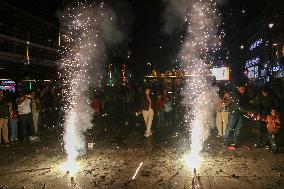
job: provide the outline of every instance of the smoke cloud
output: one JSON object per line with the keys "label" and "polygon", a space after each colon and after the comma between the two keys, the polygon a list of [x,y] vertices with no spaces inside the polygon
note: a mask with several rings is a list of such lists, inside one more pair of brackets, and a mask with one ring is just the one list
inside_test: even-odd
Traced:
{"label": "smoke cloud", "polygon": [[164,27],[163,29],[165,33],[171,34],[172,33],[176,30],[179,30],[183,28],[182,26],[185,24],[184,20],[186,13],[190,10],[191,6],[190,6],[193,0],[163,0],[163,1],[165,4],[166,5],[165,10],[163,15]]}
{"label": "smoke cloud", "polygon": [[182,69],[189,75],[182,90],[183,102],[187,110],[185,117],[186,123],[188,123],[191,141],[191,152],[190,157],[191,165],[194,169],[200,165],[199,154],[203,147],[203,143],[209,134],[210,126],[214,125],[213,120],[213,110],[217,97],[217,90],[212,85],[212,78],[210,75],[209,67],[214,59],[212,57],[215,52],[219,50],[221,43],[221,38],[218,33],[220,22],[220,15],[217,9],[217,5],[216,0],[177,0],[168,0],[168,5],[166,11],[166,16],[167,20],[165,28],[169,33],[178,26],[175,22],[183,19],[183,23],[186,23],[186,30],[181,49],[178,56],[180,60]]}
{"label": "smoke cloud", "polygon": [[116,26],[116,16],[112,10],[103,3],[80,3],[77,5],[66,9],[61,18],[61,26],[63,33],[64,43],[63,47],[64,47],[59,64],[60,69],[59,74],[63,81],[64,86],[65,112],[65,119],[64,126],[65,130],[64,135],[64,145],[69,160],[75,160],[78,155],[85,152],[85,141],[84,132],[93,127],[92,120],[93,116],[93,112],[90,106],[90,102],[91,88],[99,88],[101,76],[104,71],[106,56],[106,48],[114,44],[122,42],[123,36]]}

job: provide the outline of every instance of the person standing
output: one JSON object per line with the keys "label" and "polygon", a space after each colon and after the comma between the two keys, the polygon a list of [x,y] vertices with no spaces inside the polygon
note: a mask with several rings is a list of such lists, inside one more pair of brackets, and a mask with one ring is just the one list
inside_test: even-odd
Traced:
{"label": "person standing", "polygon": [[100,110],[100,100],[98,95],[95,95],[91,103],[91,107],[93,110],[94,115],[95,117],[99,117],[101,115]]}
{"label": "person standing", "polygon": [[144,121],[146,126],[146,130],[144,136],[147,137],[151,136],[152,135],[151,126],[152,128],[153,115],[154,117],[153,103],[154,103],[151,97],[151,92],[150,88],[146,88],[144,92],[145,92],[142,96],[141,98],[140,111],[142,111]]}
{"label": "person standing", "polygon": [[8,124],[9,124],[10,134],[10,141],[13,142],[18,140],[18,130],[17,121],[18,123],[17,113],[15,108],[11,102],[8,103],[9,108],[9,112],[10,114]]}
{"label": "person standing", "polygon": [[27,137],[30,141],[36,140],[38,138],[34,136],[33,137],[34,131],[34,127],[33,118],[31,110],[31,106],[32,96],[27,93],[18,98],[17,101],[17,105],[18,117],[21,129],[22,136],[26,141]]}
{"label": "person standing", "polygon": [[168,126],[172,124],[172,117],[174,117],[172,113],[172,101],[170,97],[171,96],[166,95],[164,101],[164,106],[165,122],[166,126]]}
{"label": "person standing", "polygon": [[[255,102],[256,114],[259,115],[263,116],[267,116],[270,114],[271,110],[271,108],[275,105],[272,98],[271,97],[267,88],[263,88],[260,92],[256,98],[254,104]],[[268,142],[268,133],[265,121],[261,120],[256,120],[256,125],[257,131],[258,129],[256,144],[255,142],[254,147],[262,147],[262,146],[267,144]]]}
{"label": "person standing", "polygon": [[239,144],[239,139],[240,131],[243,125],[243,121],[244,115],[248,114],[249,111],[247,111],[248,107],[248,103],[249,101],[248,97],[245,92],[245,86],[241,84],[242,85],[238,85],[236,93],[233,93],[231,102],[228,105],[229,115],[228,119],[228,123],[223,140],[223,145],[226,146],[232,145],[230,146],[237,147]]}
{"label": "person standing", "polygon": [[31,104],[31,109],[33,117],[34,129],[35,134],[39,133],[38,132],[39,126],[39,103],[40,103],[35,91],[34,90],[31,94],[32,99]]}
{"label": "person standing", "polygon": [[8,126],[9,110],[8,103],[4,97],[3,91],[0,91],[0,144],[1,142],[1,137],[3,137],[3,142],[4,144],[8,144],[9,143],[8,132]]}
{"label": "person standing", "polygon": [[216,113],[216,125],[218,132],[217,138],[218,137],[223,137],[225,133],[227,127],[228,121],[228,115],[227,106],[230,102],[231,98],[230,94],[227,92],[225,92],[223,96],[224,97],[220,97],[217,102],[215,107]]}
{"label": "person standing", "polygon": [[164,107],[165,109],[164,105],[165,103],[163,97],[162,99],[162,95],[158,95],[157,97],[156,104],[157,114],[158,120],[157,127],[159,128],[164,127],[165,122],[164,118],[165,120],[164,113]]}
{"label": "person standing", "polygon": [[43,110],[41,115],[42,121],[43,126],[51,128],[56,126],[58,113],[57,108],[59,104],[59,101],[58,94],[55,88],[51,86],[40,100],[42,108],[42,110]]}

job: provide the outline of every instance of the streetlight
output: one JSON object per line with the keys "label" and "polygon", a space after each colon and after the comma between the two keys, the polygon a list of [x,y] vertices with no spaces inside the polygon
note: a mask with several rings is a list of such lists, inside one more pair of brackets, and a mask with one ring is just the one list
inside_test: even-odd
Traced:
{"label": "streetlight", "polygon": [[244,48],[244,45],[242,45],[240,46],[241,50]]}
{"label": "streetlight", "polygon": [[270,27],[268,28],[271,28],[275,25],[272,23],[271,22],[268,26]]}

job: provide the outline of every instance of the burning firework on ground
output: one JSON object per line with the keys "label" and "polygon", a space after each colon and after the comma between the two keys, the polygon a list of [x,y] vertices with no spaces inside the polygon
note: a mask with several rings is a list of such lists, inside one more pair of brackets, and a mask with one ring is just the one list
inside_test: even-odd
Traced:
{"label": "burning firework on ground", "polygon": [[185,116],[186,121],[189,125],[191,142],[190,149],[190,154],[186,157],[192,169],[197,168],[201,165],[202,161],[200,153],[203,147],[204,140],[208,137],[212,117],[212,111],[217,95],[217,90],[212,85],[212,79],[208,74],[209,67],[213,61],[212,54],[217,51],[220,47],[221,38],[218,34],[219,20],[219,14],[216,8],[216,2],[213,0],[193,0],[188,8],[185,18],[187,25],[186,35],[183,41],[183,45],[179,55],[182,63],[181,67],[192,76],[186,80],[186,83],[183,89],[183,94],[184,98],[183,102],[187,108],[187,112]]}
{"label": "burning firework on ground", "polygon": [[104,64],[105,56],[105,48],[108,43],[113,43],[117,42],[121,39],[120,32],[114,31],[117,29],[114,25],[114,13],[103,4],[105,3],[92,3],[88,4],[84,3],[80,3],[72,8],[68,8],[63,16],[62,15],[61,24],[64,32],[62,35],[64,39],[64,48],[62,54],[62,58],[59,63],[60,67],[60,72],[59,74],[63,81],[64,87],[65,112],[64,133],[64,147],[68,156],[67,161],[62,167],[67,171],[73,174],[77,172],[79,168],[79,164],[76,164],[76,160],[79,155],[85,152],[85,141],[84,132],[93,127],[91,122],[92,118],[92,110],[90,106],[90,100],[89,96],[91,95],[90,86],[93,88],[98,87],[100,78]]}

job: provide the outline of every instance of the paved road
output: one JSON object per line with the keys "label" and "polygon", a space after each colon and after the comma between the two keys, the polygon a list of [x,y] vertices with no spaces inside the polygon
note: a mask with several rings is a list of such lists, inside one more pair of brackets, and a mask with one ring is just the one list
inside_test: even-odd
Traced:
{"label": "paved road", "polygon": [[[15,144],[8,146],[0,145],[0,188],[49,188],[54,189],[61,188],[111,188],[115,189],[122,188],[151,188],[155,189],[160,188],[185,188],[190,189],[193,174],[186,162],[184,156],[189,150],[188,137],[183,131],[168,129],[161,129],[156,131],[153,137],[147,139],[143,136],[142,129],[129,129],[130,126],[122,126],[117,129],[111,130],[104,126],[97,124],[89,134],[88,140],[95,140],[95,147],[79,158],[81,169],[72,180],[66,172],[61,171],[58,167],[61,163],[65,161],[65,157],[62,142],[62,137],[58,134],[62,130],[44,131],[41,135],[41,139],[33,143],[25,141],[21,141]],[[242,147],[237,150],[229,150],[221,145],[221,139],[212,136],[207,141],[202,152],[204,160],[202,165],[197,171],[204,189],[238,189],[242,188],[247,189],[269,188],[273,189],[284,188],[284,153],[273,154],[263,149],[254,149],[250,140],[244,140]],[[131,179],[141,162],[143,163],[134,180]],[[252,135],[248,134],[244,138],[252,137]]]}

